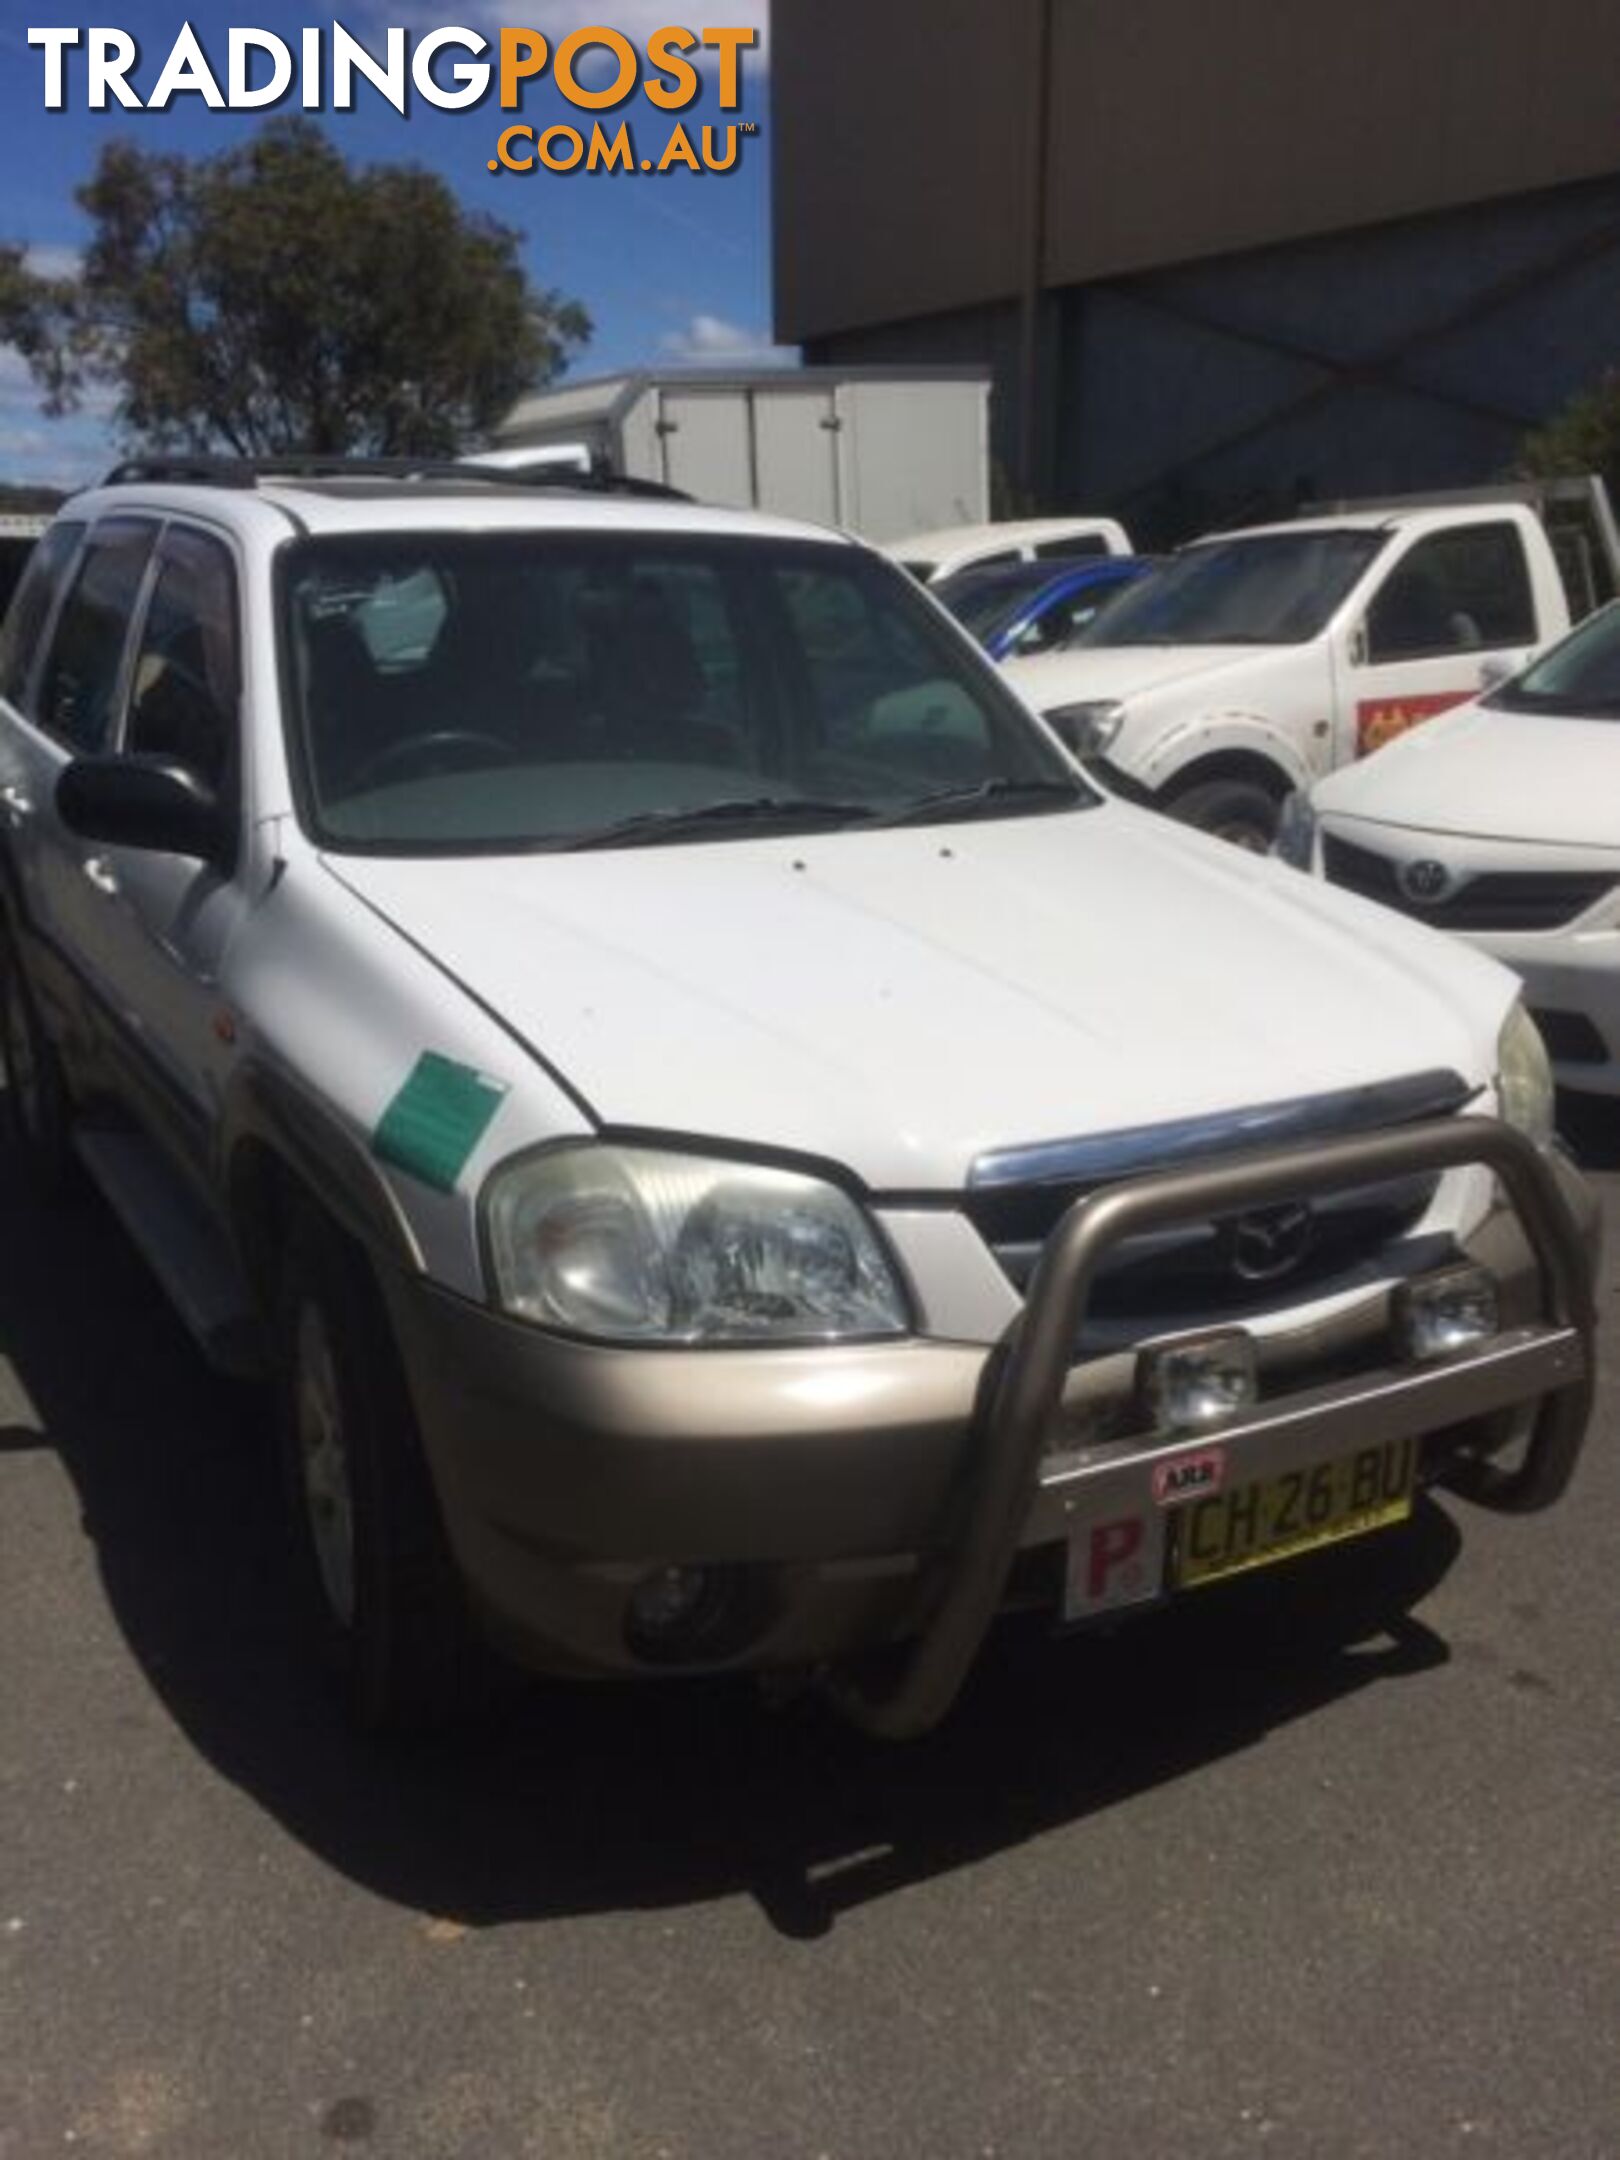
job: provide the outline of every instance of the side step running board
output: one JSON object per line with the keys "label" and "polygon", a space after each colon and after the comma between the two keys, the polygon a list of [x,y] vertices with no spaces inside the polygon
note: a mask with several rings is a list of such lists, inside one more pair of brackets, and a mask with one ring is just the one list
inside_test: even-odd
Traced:
{"label": "side step running board", "polygon": [[144,1258],[211,1365],[226,1375],[242,1378],[261,1377],[267,1368],[263,1335],[236,1258],[224,1234],[197,1203],[152,1144],[136,1134],[81,1126],[74,1131],[74,1147],[89,1175]]}

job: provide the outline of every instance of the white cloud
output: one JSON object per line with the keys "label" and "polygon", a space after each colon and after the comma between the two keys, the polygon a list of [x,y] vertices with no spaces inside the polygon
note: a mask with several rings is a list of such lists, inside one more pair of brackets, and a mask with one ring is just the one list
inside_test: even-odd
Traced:
{"label": "white cloud", "polygon": [[660,340],[660,349],[667,359],[685,363],[724,366],[792,366],[798,364],[798,349],[774,345],[765,331],[750,329],[713,314],[701,312],[694,314],[683,328],[665,334]]}
{"label": "white cloud", "polygon": [[36,245],[28,247],[25,257],[25,266],[36,275],[49,279],[63,279],[77,276],[82,268],[83,260],[82,249],[64,245]]}

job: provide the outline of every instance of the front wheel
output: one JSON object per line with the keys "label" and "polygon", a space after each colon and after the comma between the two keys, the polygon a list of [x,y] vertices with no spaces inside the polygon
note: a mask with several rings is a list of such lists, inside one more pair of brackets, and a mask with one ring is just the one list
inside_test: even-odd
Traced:
{"label": "front wheel", "polygon": [[1250,781],[1217,779],[1195,784],[1168,799],[1164,806],[1170,816],[1253,853],[1269,853],[1274,841],[1280,814],[1280,802],[1261,785]]}
{"label": "front wheel", "polygon": [[278,1309],[279,1436],[297,1607],[319,1657],[338,1682],[357,1722],[368,1731],[402,1731],[443,1721],[472,1705],[479,1662],[381,1296],[363,1254],[317,1216],[296,1216],[287,1243]]}

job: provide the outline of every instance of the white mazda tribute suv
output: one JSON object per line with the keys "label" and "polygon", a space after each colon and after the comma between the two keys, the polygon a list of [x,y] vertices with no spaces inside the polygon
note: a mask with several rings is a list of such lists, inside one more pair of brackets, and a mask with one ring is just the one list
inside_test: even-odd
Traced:
{"label": "white mazda tribute suv", "polygon": [[0,634],[0,1018],[12,1132],[41,1189],[76,1154],[120,1213],[212,1358],[277,1382],[292,1564],[309,1630],[371,1723],[453,1702],[479,1632],[550,1672],[625,1675],[744,1667],[814,1673],[869,1730],[907,1735],[944,1714],[998,1608],[1035,1603],[1063,1624],[1108,1620],[1399,1522],[1435,1480],[1508,1509],[1552,1501],[1580,1450],[1591,1392],[1590,1204],[1553,1144],[1548,1064],[1507,971],[1391,914],[1100,795],[989,664],[898,567],[840,535],[571,475],[184,460],[129,466],[61,510]]}

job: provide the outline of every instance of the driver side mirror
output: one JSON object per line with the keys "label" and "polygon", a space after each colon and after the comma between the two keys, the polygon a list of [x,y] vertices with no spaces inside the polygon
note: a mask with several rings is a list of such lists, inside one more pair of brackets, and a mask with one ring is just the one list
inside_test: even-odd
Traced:
{"label": "driver side mirror", "polygon": [[173,854],[220,866],[229,855],[225,823],[217,797],[188,767],[164,758],[135,755],[86,757],[69,762],[57,781],[56,806],[64,826],[80,837],[110,845]]}

